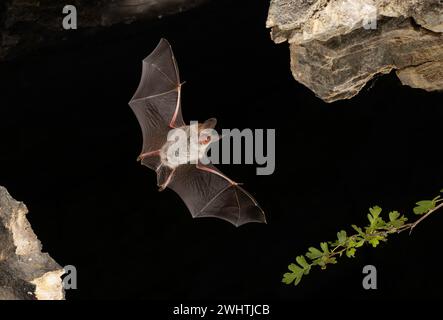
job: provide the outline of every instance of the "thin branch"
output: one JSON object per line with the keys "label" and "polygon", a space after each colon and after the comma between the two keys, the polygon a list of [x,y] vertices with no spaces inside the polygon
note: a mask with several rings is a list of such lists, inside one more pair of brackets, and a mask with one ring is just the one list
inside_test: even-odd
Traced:
{"label": "thin branch", "polygon": [[[288,267],[292,273],[284,273],[282,281],[287,284],[292,282],[297,286],[304,274],[308,274],[310,269],[314,266],[319,266],[324,270],[328,264],[336,264],[336,256],[341,256],[344,252],[349,257],[353,257],[356,250],[365,244],[372,244],[375,248],[382,241],[387,241],[390,234],[397,233],[397,234],[407,230],[411,233],[415,227],[432,214],[437,211],[443,208],[443,200],[439,196],[431,200],[423,201],[424,203],[432,202],[433,209],[423,210],[425,205],[420,202],[417,203],[417,212],[424,213],[416,222],[406,223],[407,219],[404,215],[399,214],[391,220],[386,222],[379,216],[382,208],[374,207],[370,210],[372,217],[369,218],[371,224],[363,229],[353,226],[357,233],[349,236],[345,234],[346,239],[342,239],[343,235],[338,235],[338,242],[334,240],[335,246],[328,249],[328,244],[332,246],[334,242],[326,242],[326,250],[323,245],[323,242],[320,246],[321,250],[315,249],[320,252],[323,251],[321,255],[309,256],[309,251],[306,255],[306,258],[311,259],[310,264],[305,261],[304,255],[297,257],[297,261],[302,267],[292,264]],[[299,258],[303,258],[303,262],[299,262]],[[376,214],[372,211],[377,209]],[[443,190],[439,192],[443,193]]]}
{"label": "thin branch", "polygon": [[415,222],[411,225],[410,229],[410,233],[408,234],[411,234],[413,230],[416,226],[430,215],[441,208],[443,208],[443,203],[441,203],[433,209],[429,210],[428,212]]}

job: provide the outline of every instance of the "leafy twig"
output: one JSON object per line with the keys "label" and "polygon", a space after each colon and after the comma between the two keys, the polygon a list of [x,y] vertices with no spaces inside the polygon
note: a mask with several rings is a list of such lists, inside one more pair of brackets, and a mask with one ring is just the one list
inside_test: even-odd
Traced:
{"label": "leafy twig", "polygon": [[[430,200],[425,200],[417,202],[413,210],[414,214],[422,216],[413,223],[405,223],[408,219],[397,211],[392,211],[388,213],[389,221],[384,221],[381,215],[382,209],[377,206],[370,208],[368,216],[369,224],[363,229],[355,225],[351,227],[357,232],[348,236],[347,232],[343,230],[337,233],[337,239],[334,241],[320,243],[320,249],[315,247],[310,247],[305,255],[296,256],[296,263],[291,263],[288,267],[290,272],[284,273],[282,283],[298,285],[304,275],[308,275],[313,266],[318,266],[322,269],[326,269],[328,265],[337,263],[337,257],[341,257],[344,253],[348,258],[354,258],[357,249],[368,243],[375,247],[377,247],[381,241],[386,241],[389,235],[395,233],[400,233],[407,230],[411,233],[415,227],[425,219],[435,212],[443,208],[443,200],[440,195]],[[443,189],[439,191],[443,193]]]}

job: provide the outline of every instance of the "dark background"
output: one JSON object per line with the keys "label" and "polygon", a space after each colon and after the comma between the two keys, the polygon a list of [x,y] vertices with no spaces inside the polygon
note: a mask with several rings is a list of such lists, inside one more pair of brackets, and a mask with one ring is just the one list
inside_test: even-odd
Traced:
{"label": "dark background", "polygon": [[[353,224],[365,225],[368,206],[379,205],[388,210],[396,209],[413,217],[411,210],[416,201],[435,196],[443,188],[441,122],[443,93],[428,93],[402,86],[394,74],[381,77],[352,100],[326,104],[291,77],[288,44],[275,45],[265,27],[268,1],[229,1],[209,2],[191,11],[159,20],[114,27],[97,35],[73,37],[61,45],[36,52],[1,65],[0,146],[0,183],[17,199],[25,202],[30,210],[29,219],[44,248],[61,265],[76,265],[78,272],[78,290],[67,292],[67,299],[136,298],[158,300],[238,299],[267,301],[301,299],[351,299],[442,298],[441,255],[443,215],[437,214],[424,221],[411,236],[402,233],[376,249],[363,248],[353,260],[344,258],[326,271],[315,270],[297,287],[281,284],[281,278],[289,263],[310,246],[335,238],[336,232]],[[257,198],[267,215],[268,225],[251,224],[236,228],[224,221],[215,219],[192,219],[184,204],[172,190],[157,193],[155,174],[135,161],[142,144],[139,124],[127,104],[138,84],[142,60],[156,45],[160,37],[166,37],[172,44],[185,85],[183,89],[183,114],[186,121],[218,117],[218,128],[276,128],[276,172],[270,176],[256,176],[253,165],[222,166],[223,171],[241,183]],[[362,268],[368,264],[376,265],[378,272],[378,290],[366,291],[362,288]]]}

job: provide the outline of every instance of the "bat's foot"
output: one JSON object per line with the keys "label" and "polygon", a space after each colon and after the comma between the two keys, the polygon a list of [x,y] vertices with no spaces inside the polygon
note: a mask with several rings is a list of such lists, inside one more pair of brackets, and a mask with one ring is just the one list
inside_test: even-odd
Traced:
{"label": "bat's foot", "polygon": [[159,185],[159,189],[160,193],[162,191],[168,186],[171,181],[175,171],[175,169],[173,169],[168,175],[165,182],[163,184]]}

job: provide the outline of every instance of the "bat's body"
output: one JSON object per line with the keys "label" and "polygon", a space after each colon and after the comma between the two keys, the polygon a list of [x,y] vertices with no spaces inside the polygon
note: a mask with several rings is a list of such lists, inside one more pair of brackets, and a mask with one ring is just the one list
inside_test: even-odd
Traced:
{"label": "bat's body", "polygon": [[[167,141],[160,149],[160,157],[162,164],[171,168],[174,169],[182,164],[191,163],[198,164],[205,154],[208,147],[211,141],[210,137],[202,134],[202,130],[208,126],[204,124],[198,124],[198,126],[193,128],[190,126],[183,126],[178,128],[174,128],[169,131],[168,134],[173,134],[176,129],[180,130],[187,137],[178,141]],[[185,152],[180,153],[177,155],[173,153],[178,149],[181,150],[185,150]],[[200,139],[192,139],[192,131],[195,130],[195,135]],[[215,126],[215,119],[211,119],[206,122],[213,121]]]}
{"label": "bat's body", "polygon": [[[250,222],[266,222],[264,213],[252,196],[235,182],[227,177],[212,165],[203,165],[200,160],[204,155],[210,143],[214,141],[213,137],[203,134],[204,130],[215,128],[216,120],[212,118],[196,127],[189,126],[184,123],[181,112],[181,84],[177,65],[169,43],[163,38],[156,48],[143,62],[143,70],[141,79],[138,89],[129,103],[137,117],[142,129],[143,137],[143,149],[138,159],[144,165],[156,171],[157,175],[157,183],[161,190],[169,187],[179,194],[189,209],[193,217],[217,217],[228,221],[237,226]],[[183,140],[167,140],[172,130],[180,130],[187,137]],[[176,156],[175,152],[177,148],[187,151]],[[198,139],[192,139],[193,129],[197,132]],[[175,144],[175,148],[170,147]]]}

